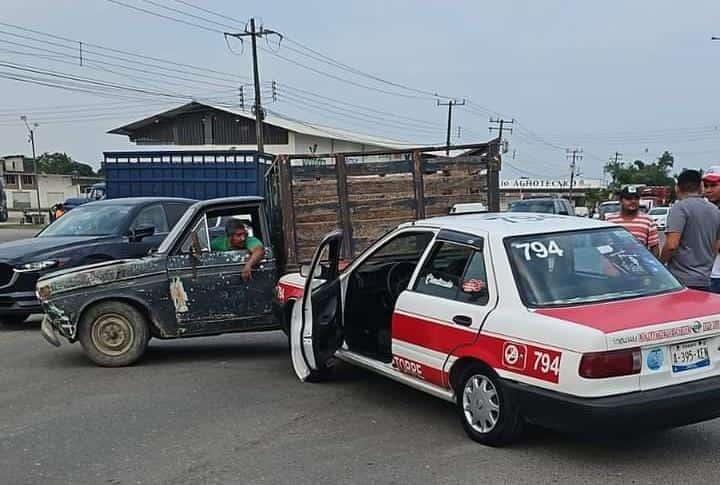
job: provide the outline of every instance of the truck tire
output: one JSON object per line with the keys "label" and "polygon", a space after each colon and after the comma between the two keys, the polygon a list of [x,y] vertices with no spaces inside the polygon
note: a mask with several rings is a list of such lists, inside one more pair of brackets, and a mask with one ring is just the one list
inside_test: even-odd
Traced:
{"label": "truck tire", "polygon": [[1,209],[0,212],[0,222],[7,222],[8,220],[8,213],[7,209]]}
{"label": "truck tire", "polygon": [[82,317],[79,327],[79,340],[87,356],[97,365],[107,367],[118,367],[131,365],[141,358],[147,347],[150,336],[147,320],[144,315],[131,305],[117,301],[109,301],[95,305],[88,309]]}
{"label": "truck tire", "polygon": [[474,364],[467,369],[460,380],[456,393],[456,402],[458,413],[465,431],[471,439],[488,446],[500,446],[508,444],[515,440],[522,432],[523,420],[513,399],[504,389],[496,374],[485,366],[478,364]]}

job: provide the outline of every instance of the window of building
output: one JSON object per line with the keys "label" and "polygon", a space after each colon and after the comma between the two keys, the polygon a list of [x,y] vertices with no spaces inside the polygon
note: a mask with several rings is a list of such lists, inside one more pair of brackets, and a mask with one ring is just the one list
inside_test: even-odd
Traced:
{"label": "window of building", "polygon": [[13,208],[18,210],[29,209],[31,208],[31,192],[15,192],[12,194],[13,202]]}
{"label": "window of building", "polygon": [[21,179],[22,187],[25,188],[34,188],[35,186],[35,176],[31,175],[21,175]]}
{"label": "window of building", "polygon": [[13,174],[8,174],[4,175],[5,184],[6,188],[11,189],[15,189],[19,188],[18,183],[18,176]]}

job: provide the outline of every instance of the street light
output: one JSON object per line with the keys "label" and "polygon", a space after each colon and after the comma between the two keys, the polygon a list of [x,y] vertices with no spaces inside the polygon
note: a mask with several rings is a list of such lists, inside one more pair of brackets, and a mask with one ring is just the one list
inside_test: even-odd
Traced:
{"label": "street light", "polygon": [[38,215],[42,214],[41,213],[40,192],[39,189],[39,174],[37,168],[37,164],[35,144],[35,129],[39,126],[38,123],[32,123],[32,127],[28,121],[27,116],[23,115],[20,118],[24,123],[29,133],[29,142],[31,143],[33,160],[33,171],[35,175],[35,180],[37,200],[38,210]]}

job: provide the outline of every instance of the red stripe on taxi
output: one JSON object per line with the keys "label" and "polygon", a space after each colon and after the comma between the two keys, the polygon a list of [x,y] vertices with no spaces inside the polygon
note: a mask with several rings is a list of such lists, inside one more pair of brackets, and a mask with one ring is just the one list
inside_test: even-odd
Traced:
{"label": "red stripe on taxi", "polygon": [[[559,383],[559,371],[562,353],[559,351],[508,339],[456,328],[450,325],[401,313],[394,313],[392,323],[392,338],[413,344],[433,351],[455,356],[459,358],[470,357],[480,360],[495,369],[502,369],[512,373],[523,375],[554,383]],[[444,386],[447,382],[447,375],[445,377]]]}
{"label": "red stripe on taxi", "polygon": [[561,308],[540,309],[535,311],[539,314],[586,326],[608,333],[643,327],[651,325],[700,318],[720,313],[720,296],[712,293],[687,289],[669,294],[610,302]]}

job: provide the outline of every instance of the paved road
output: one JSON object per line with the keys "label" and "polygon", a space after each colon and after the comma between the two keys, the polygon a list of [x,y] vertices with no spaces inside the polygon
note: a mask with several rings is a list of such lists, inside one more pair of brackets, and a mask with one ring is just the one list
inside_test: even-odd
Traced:
{"label": "paved road", "polygon": [[9,227],[4,226],[0,223],[0,242],[6,242],[24,238],[29,238],[34,236],[40,229],[20,229]]}
{"label": "paved road", "polygon": [[616,441],[582,439],[535,429],[513,448],[493,449],[470,442],[462,431],[452,405],[355,368],[341,367],[336,380],[323,384],[301,384],[292,374],[284,336],[278,332],[159,342],[152,341],[147,358],[134,368],[104,369],[90,365],[77,345],[55,349],[43,341],[36,323],[0,329],[0,480],[3,484],[38,483],[48,484],[313,483],[701,483],[716,475],[720,465],[717,444],[720,439],[720,421]]}

